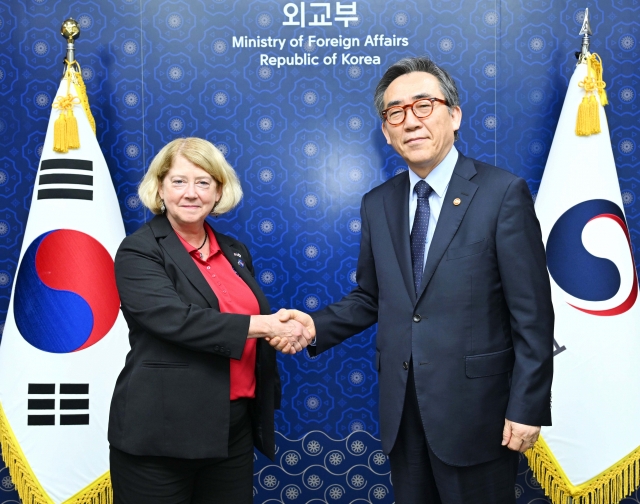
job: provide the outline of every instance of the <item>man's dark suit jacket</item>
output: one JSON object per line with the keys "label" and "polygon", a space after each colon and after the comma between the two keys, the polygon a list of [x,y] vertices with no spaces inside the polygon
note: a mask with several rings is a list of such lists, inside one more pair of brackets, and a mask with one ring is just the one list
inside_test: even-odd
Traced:
{"label": "man's dark suit jacket", "polygon": [[445,198],[429,250],[421,286],[416,298],[411,265],[409,221],[409,173],[402,173],[364,195],[361,208],[362,234],[357,270],[358,287],[340,301],[313,315],[317,333],[316,353],[326,350],[377,322],[376,363],[379,374],[382,449],[389,454],[396,439],[404,403],[409,361],[413,360],[415,383],[424,428],[431,450],[448,465],[467,466],[495,459],[506,449],[501,444],[504,419],[535,426],[550,425],[550,393],[552,377],[553,330],[554,318],[544,249],[531,195],[525,181],[503,170],[459,155]]}
{"label": "man's dark suit jacket", "polygon": [[[122,242],[115,259],[116,280],[124,316],[128,324],[131,349],[116,384],[110,411],[108,438],[111,445],[130,454],[150,456],[165,456],[190,459],[227,456],[230,413],[230,359],[240,359],[246,342],[250,319],[247,315],[220,313],[217,297],[173,230],[166,216],[157,216]],[[272,459],[275,451],[274,410],[280,404],[280,385],[274,349],[261,339],[257,343],[256,376],[256,399],[251,407],[255,446]],[[250,254],[243,244],[223,234],[215,233],[222,252],[256,296],[262,314],[270,314],[269,303],[254,278]],[[240,255],[247,267],[237,267],[239,257],[233,253]]]}

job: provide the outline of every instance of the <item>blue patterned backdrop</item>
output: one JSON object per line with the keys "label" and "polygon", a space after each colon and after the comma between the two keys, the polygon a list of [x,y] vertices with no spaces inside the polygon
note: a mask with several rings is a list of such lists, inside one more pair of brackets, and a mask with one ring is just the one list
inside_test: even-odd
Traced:
{"label": "blue patterned backdrop", "polygon": [[[150,217],[136,196],[136,187],[153,155],[167,142],[179,136],[200,136],[214,142],[240,174],[246,198],[237,210],[211,223],[248,244],[254,257],[257,275],[274,308],[291,306],[311,312],[341,297],[355,285],[355,271],[360,233],[359,202],[364,193],[407,167],[386,143],[371,103],[374,87],[387,65],[405,55],[427,54],[450,71],[460,86],[464,122],[457,147],[464,153],[505,168],[527,179],[535,197],[580,42],[578,32],[587,6],[594,31],[591,49],[602,56],[610,103],[607,112],[627,217],[637,257],[640,228],[636,191],[640,190],[638,109],[640,85],[640,6],[631,0],[574,1],[524,0],[516,3],[499,0],[352,0],[313,6],[308,2],[291,2],[268,0],[199,0],[179,1],[138,0],[0,0],[0,332],[5,318],[51,106],[61,74],[65,43],[59,33],[61,22],[72,15],[83,30],[76,46],[97,127],[97,134],[113,178],[127,232],[131,233]],[[377,378],[373,365],[375,328],[314,359],[305,354],[279,359],[284,388],[283,409],[277,414],[278,456],[275,465],[258,455],[254,483],[255,501],[304,502],[314,499],[338,504],[358,499],[379,504],[393,502],[388,462],[380,450],[377,408]],[[548,503],[523,459],[515,491],[519,504]],[[6,467],[0,470],[0,504],[19,501]],[[286,47],[239,48],[239,36],[254,39],[285,39]],[[384,35],[396,46],[364,45],[368,36]],[[277,65],[277,57],[295,57],[318,65]],[[342,42],[336,48],[317,41],[326,36]],[[346,40],[359,39],[360,46],[347,48]],[[623,503],[640,502],[637,491]]]}

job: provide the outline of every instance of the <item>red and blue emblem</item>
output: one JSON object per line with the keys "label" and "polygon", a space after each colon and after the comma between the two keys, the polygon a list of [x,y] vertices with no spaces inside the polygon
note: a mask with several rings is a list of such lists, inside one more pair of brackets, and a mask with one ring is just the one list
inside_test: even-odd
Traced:
{"label": "red and blue emblem", "polygon": [[75,230],[59,229],[42,234],[29,245],[22,260],[17,277],[14,298],[14,316],[19,331],[26,341],[38,349],[53,353],[67,353],[85,349],[101,340],[110,330],[117,318],[120,304],[116,287],[113,260],[102,244],[89,235]]}
{"label": "red and blue emblem", "polygon": [[[633,262],[633,256],[630,237],[623,212],[618,205],[608,200],[596,199],[580,203],[567,210],[555,223],[549,235],[546,248],[548,268],[551,276],[558,286],[576,299],[591,302],[605,302],[617,295],[622,283],[619,268],[614,262],[606,258],[594,256],[585,248],[582,238],[583,230],[588,223],[597,219],[609,219],[619,226],[626,236],[630,257]],[[589,309],[569,303],[572,307],[589,314],[600,316],[610,316],[622,314],[630,309],[635,304],[638,294],[637,276],[633,267],[633,278],[631,290],[618,305],[599,309]]]}

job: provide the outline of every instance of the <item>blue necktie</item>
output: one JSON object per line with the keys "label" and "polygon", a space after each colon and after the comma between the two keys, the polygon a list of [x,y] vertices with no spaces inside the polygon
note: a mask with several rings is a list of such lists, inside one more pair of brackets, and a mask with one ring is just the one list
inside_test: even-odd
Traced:
{"label": "blue necktie", "polygon": [[410,238],[412,263],[415,289],[417,295],[422,280],[424,265],[424,260],[428,227],[430,214],[429,197],[434,190],[423,180],[419,180],[414,189],[418,199],[416,211]]}

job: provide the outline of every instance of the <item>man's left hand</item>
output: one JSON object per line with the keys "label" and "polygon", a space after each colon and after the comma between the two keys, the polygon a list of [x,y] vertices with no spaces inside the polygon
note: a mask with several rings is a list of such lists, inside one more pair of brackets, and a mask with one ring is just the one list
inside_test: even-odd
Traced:
{"label": "man's left hand", "polygon": [[538,438],[541,428],[540,426],[531,426],[511,421],[505,418],[505,425],[503,431],[503,436],[502,445],[507,447],[513,451],[517,451],[522,453],[533,447]]}

